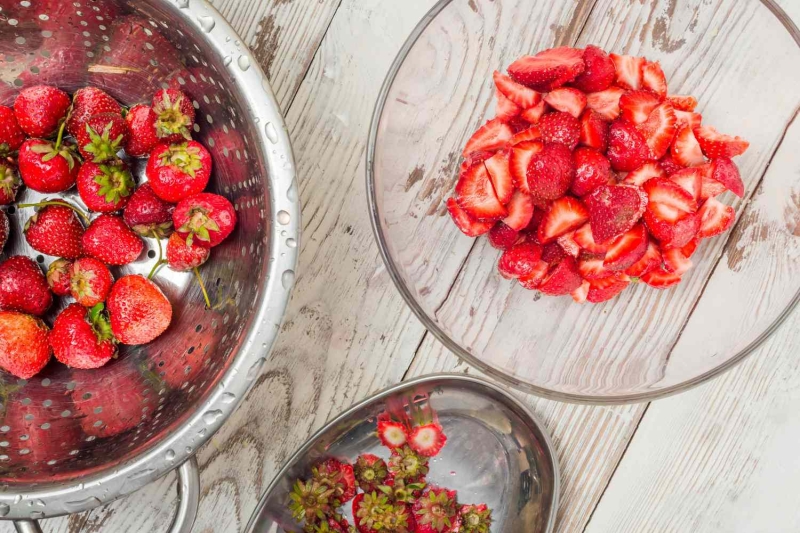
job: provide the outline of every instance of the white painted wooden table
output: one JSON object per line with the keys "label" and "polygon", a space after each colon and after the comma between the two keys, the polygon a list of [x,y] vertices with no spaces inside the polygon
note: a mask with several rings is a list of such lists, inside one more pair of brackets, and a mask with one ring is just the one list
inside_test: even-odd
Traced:
{"label": "white painted wooden table", "polygon": [[[216,6],[253,48],[285,112],[294,145],[300,179],[304,227],[300,264],[293,300],[272,358],[243,406],[199,453],[203,489],[195,532],[238,532],[244,527],[261,494],[284,461],[311,433],[348,406],[375,391],[410,376],[439,371],[474,372],[441,347],[409,311],[385,271],[371,234],[364,190],[364,154],[372,106],[388,68],[403,40],[435,0],[215,0]],[[612,407],[569,405],[518,394],[547,424],[557,448],[563,478],[558,524],[560,532],[800,532],[800,366],[800,312],[795,312],[778,332],[746,362],[719,379],[681,395],[649,404]],[[174,511],[175,475],[169,475],[145,489],[96,511],[44,522],[45,532],[164,532]],[[782,0],[781,5],[800,21],[800,1]],[[639,1],[661,11],[677,1]],[[2,522],[0,532],[12,531],[11,525]],[[553,26],[554,39],[566,29]]]}

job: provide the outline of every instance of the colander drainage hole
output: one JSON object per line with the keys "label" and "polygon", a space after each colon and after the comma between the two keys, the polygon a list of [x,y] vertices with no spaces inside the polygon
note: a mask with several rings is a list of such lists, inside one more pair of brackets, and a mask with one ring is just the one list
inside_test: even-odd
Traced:
{"label": "colander drainage hole", "polygon": [[156,257],[156,252],[153,250],[149,250],[147,254],[148,258],[152,259]]}

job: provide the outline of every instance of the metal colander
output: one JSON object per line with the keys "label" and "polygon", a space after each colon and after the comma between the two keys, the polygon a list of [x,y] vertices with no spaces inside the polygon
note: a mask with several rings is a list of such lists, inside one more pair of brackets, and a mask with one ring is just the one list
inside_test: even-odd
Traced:
{"label": "metal colander", "polygon": [[[0,428],[0,514],[5,519],[32,520],[87,510],[131,492],[184,463],[225,421],[258,375],[278,330],[294,280],[299,228],[299,208],[295,170],[289,141],[279,110],[266,78],[238,37],[217,12],[203,0],[0,0],[0,104],[11,105],[21,87],[50,83],[70,92],[87,85],[101,86],[125,106],[148,101],[160,87],[179,87],[192,97],[198,118],[193,137],[206,145],[213,156],[214,172],[210,189],[232,200],[239,218],[238,228],[200,271],[213,303],[207,310],[194,277],[162,268],[155,279],[174,305],[174,321],[166,333],[148,346],[123,347],[118,358],[101,369],[80,372],[53,361],[41,374],[27,381],[0,374],[3,419]],[[44,269],[56,258],[39,255],[27,246],[21,230],[34,210],[7,208],[13,234],[3,255],[23,254],[36,259]],[[184,501],[175,530],[186,531],[192,524],[197,495],[196,466],[190,462],[181,469]],[[140,260],[115,272],[116,277],[132,273],[147,274],[158,259],[158,242],[150,240]],[[145,159],[130,161],[139,182],[143,181]],[[25,189],[17,199],[28,204],[43,197]],[[18,523],[19,530],[36,531],[34,522]],[[70,191],[66,199],[80,205],[78,193]]]}

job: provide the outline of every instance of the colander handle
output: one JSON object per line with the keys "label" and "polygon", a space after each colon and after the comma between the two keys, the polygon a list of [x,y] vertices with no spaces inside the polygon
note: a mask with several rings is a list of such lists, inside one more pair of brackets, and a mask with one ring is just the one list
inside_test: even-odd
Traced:
{"label": "colander handle", "polygon": [[[200,486],[198,465],[195,457],[190,458],[178,468],[178,502],[177,511],[168,533],[190,533],[194,524],[198,510]],[[15,520],[14,523],[17,533],[43,533],[37,520]]]}

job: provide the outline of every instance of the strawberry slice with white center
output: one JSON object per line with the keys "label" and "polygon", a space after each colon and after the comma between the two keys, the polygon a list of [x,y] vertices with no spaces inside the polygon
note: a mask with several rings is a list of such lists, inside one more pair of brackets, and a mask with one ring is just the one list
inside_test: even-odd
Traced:
{"label": "strawberry slice with white center", "polygon": [[677,119],[673,107],[667,101],[656,108],[645,122],[639,125],[639,129],[646,139],[649,148],[654,159],[660,159],[667,153],[674,139],[677,132]]}
{"label": "strawberry slice with white center", "polygon": [[534,211],[534,204],[530,195],[519,190],[515,190],[507,206],[509,214],[502,222],[516,231],[520,231],[526,228],[532,219]]}
{"label": "strawberry slice with white center", "polygon": [[587,300],[589,292],[591,285],[588,280],[584,280],[580,287],[572,291],[571,295],[573,299],[576,303],[585,303]]}
{"label": "strawberry slice with white center", "polygon": [[666,177],[666,174],[662,167],[656,162],[647,162],[638,169],[631,172],[624,178],[623,182],[632,185],[641,186],[650,179]]}
{"label": "strawberry slice with white center", "polygon": [[527,173],[531,162],[535,155],[542,151],[543,147],[543,143],[539,141],[526,141],[513,146],[510,151],[509,162],[510,170],[514,185],[520,190],[526,193],[530,193],[529,186],[527,180]]}
{"label": "strawberry slice with white center", "polygon": [[444,433],[442,427],[436,423],[431,423],[414,428],[409,436],[408,442],[410,447],[418,454],[427,457],[433,457],[439,454],[441,450],[447,442],[447,438]]}
{"label": "strawberry slice with white center", "polygon": [[726,191],[727,187],[719,181],[713,179],[713,164],[711,163],[710,163],[697,167],[703,175],[702,180],[702,184],[700,196],[700,200],[703,201],[718,196]]}
{"label": "strawberry slice with white center", "polygon": [[614,63],[617,74],[617,85],[625,89],[636,90],[642,88],[643,78],[643,69],[646,63],[645,58],[632,56],[620,55],[611,53],[610,56]]}
{"label": "strawberry slice with white center", "polygon": [[508,71],[512,79],[528,87],[541,92],[551,91],[573,80],[585,70],[585,64],[583,60],[583,50],[567,47],[560,47],[542,51],[534,56],[525,56],[519,59],[509,66]]}
{"label": "strawberry slice with white center", "polygon": [[556,241],[566,254],[573,257],[577,257],[581,251],[580,246],[575,242],[574,238],[574,232],[569,232],[569,233],[559,236]]}
{"label": "strawberry slice with white center", "polygon": [[492,229],[493,225],[492,221],[480,221],[474,218],[461,208],[458,204],[455,199],[451,197],[447,200],[446,205],[449,212],[454,222],[461,232],[470,237],[477,237],[486,234]]}
{"label": "strawberry slice with white center", "polygon": [[496,118],[502,121],[507,122],[521,114],[523,109],[505,96],[498,88],[496,91]]}
{"label": "strawberry slice with white center", "polygon": [[668,222],[676,222],[688,214],[696,212],[698,207],[697,203],[691,194],[675,183],[669,178],[657,178],[647,181],[643,186],[644,191],[648,194],[648,204],[647,209],[651,211],[662,219]]}
{"label": "strawberry slice with white center", "polygon": [[687,126],[693,129],[700,126],[702,122],[702,115],[698,113],[686,111],[675,109],[675,113],[679,129]]}
{"label": "strawberry slice with white center", "polygon": [[677,184],[690,194],[696,202],[700,200],[701,191],[702,189],[703,177],[705,173],[701,167],[690,167],[679,171],[670,176],[669,179]]}
{"label": "strawberry slice with white center", "polygon": [[491,151],[499,149],[505,146],[515,134],[509,125],[498,119],[494,119],[489,121],[475,132],[466,145],[462,155],[466,157],[470,154],[477,151]]}
{"label": "strawberry slice with white center", "polygon": [[532,124],[538,123],[541,118],[547,110],[546,102],[543,100],[536,105],[530,108],[524,110],[520,116],[523,119]]}
{"label": "strawberry slice with white center", "polygon": [[508,76],[495,70],[493,77],[497,89],[509,100],[524,110],[531,108],[539,104],[542,99],[540,93],[521,84],[516,82]]}
{"label": "strawberry slice with white center", "polygon": [[749,142],[737,136],[735,137],[719,133],[713,126],[700,126],[693,129],[695,136],[704,154],[710,159],[715,159],[723,157],[730,158],[741,155],[749,148]]}
{"label": "strawberry slice with white center", "polygon": [[386,448],[395,449],[401,447],[408,441],[408,434],[406,429],[401,423],[389,420],[379,420],[377,424],[377,436]]}
{"label": "strawberry slice with white center", "polygon": [[534,125],[534,126],[519,132],[514,135],[509,143],[511,146],[527,141],[532,141],[541,139],[542,135],[540,130],[538,126]]}
{"label": "strawberry slice with white center", "polygon": [[507,217],[507,212],[496,196],[488,171],[483,163],[477,163],[461,175],[455,189],[458,205],[470,215],[479,220],[489,220]]}
{"label": "strawberry slice with white center", "polygon": [[640,90],[638,91],[631,91],[624,94],[619,101],[619,106],[622,117],[637,125],[646,122],[653,112],[660,104],[659,98],[649,91]]}
{"label": "strawberry slice with white center", "polygon": [[580,275],[587,280],[601,279],[612,275],[615,273],[604,266],[604,254],[593,254],[584,252],[579,255],[577,262],[577,268]]}
{"label": "strawberry slice with white center", "polygon": [[702,149],[691,128],[684,127],[679,129],[672,144],[671,151],[673,159],[680,165],[685,167],[701,165],[705,163],[705,159]]}
{"label": "strawberry slice with white center", "polygon": [[511,199],[514,189],[514,184],[509,165],[509,153],[505,151],[497,153],[483,162],[487,170],[497,198],[501,204],[506,205]]}
{"label": "strawberry slice with white center", "polygon": [[610,300],[620,294],[630,283],[629,277],[621,273],[617,273],[608,277],[590,281],[590,289],[587,297],[587,301],[597,304]]}
{"label": "strawberry slice with white center", "polygon": [[627,92],[620,87],[612,86],[604,91],[587,94],[587,107],[591,109],[604,119],[608,121],[612,121],[616,119],[620,116],[620,99]]}
{"label": "strawberry slice with white center", "polygon": [[578,228],[588,221],[589,216],[587,211],[583,204],[578,200],[572,197],[564,196],[552,202],[550,208],[545,215],[539,227],[537,235],[540,243],[545,244],[555,240],[560,236],[570,232]]}
{"label": "strawberry slice with white center", "polygon": [[696,98],[692,96],[680,95],[669,95],[667,99],[673,106],[677,110],[692,112],[697,108],[698,102]]}
{"label": "strawberry slice with white center", "polygon": [[632,229],[611,241],[604,259],[604,267],[613,271],[622,271],[632,266],[644,256],[647,250],[649,242],[648,232],[644,225],[640,223],[635,225]]}
{"label": "strawberry slice with white center", "polygon": [[556,110],[570,114],[576,118],[580,117],[587,104],[587,99],[585,94],[578,89],[567,87],[556,89],[549,93],[544,97],[544,101]]}
{"label": "strawberry slice with white center", "polygon": [[625,274],[631,277],[640,277],[649,272],[656,269],[660,269],[663,261],[661,252],[659,247],[651,240],[644,255],[639,260],[624,271]]}
{"label": "strawberry slice with white center", "polygon": [[698,237],[703,238],[709,238],[720,234],[728,230],[732,225],[735,219],[735,212],[733,207],[723,204],[714,198],[709,198],[701,207],[698,213],[700,217],[701,221]]}
{"label": "strawberry slice with white center", "polygon": [[661,101],[666,98],[668,91],[668,87],[666,77],[663,70],[658,62],[647,62],[642,68],[642,87],[656,94]]}
{"label": "strawberry slice with white center", "polygon": [[681,276],[674,273],[668,272],[662,268],[656,268],[642,275],[640,279],[649,286],[659,289],[666,289],[676,285],[681,282]]}
{"label": "strawberry slice with white center", "polygon": [[683,254],[682,250],[677,247],[662,251],[663,262],[665,271],[681,276],[692,268],[693,264],[691,260]]}
{"label": "strawberry slice with white center", "polygon": [[530,273],[525,276],[518,278],[518,282],[525,288],[529,290],[537,290],[538,288],[549,272],[550,264],[540,259],[534,266]]}
{"label": "strawberry slice with white center", "polygon": [[584,250],[593,254],[604,254],[608,251],[608,246],[604,244],[599,244],[594,240],[591,228],[591,224],[587,223],[576,230],[573,235],[573,240]]}
{"label": "strawberry slice with white center", "polygon": [[721,157],[712,162],[711,178],[716,181],[722,184],[729,190],[742,199],[744,195],[745,189],[740,173],[736,164],[729,158],[725,157]]}
{"label": "strawberry slice with white center", "polygon": [[583,146],[596,149],[604,153],[608,146],[608,138],[609,124],[598,114],[590,109],[584,112],[580,120],[581,126],[581,131],[579,144]]}

